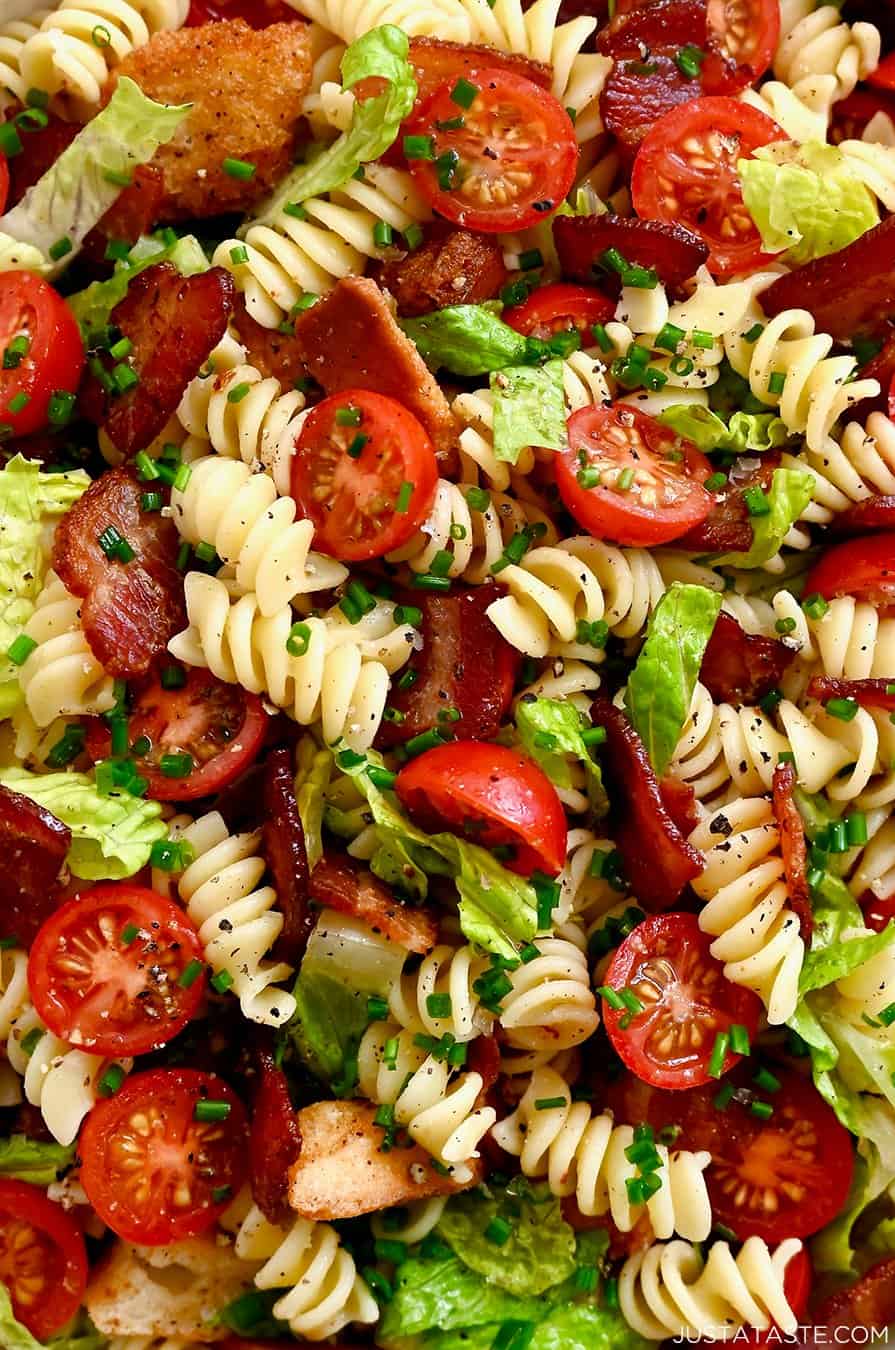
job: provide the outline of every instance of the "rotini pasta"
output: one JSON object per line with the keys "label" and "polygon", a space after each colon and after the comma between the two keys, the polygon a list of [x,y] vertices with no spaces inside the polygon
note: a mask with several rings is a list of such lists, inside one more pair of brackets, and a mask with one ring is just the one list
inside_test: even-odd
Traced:
{"label": "rotini pasta", "polygon": [[835,514],[877,494],[888,495],[895,493],[895,428],[890,420],[881,413],[872,413],[864,425],[858,422],[848,422],[838,441],[830,436],[816,452],[808,450],[797,456],[783,454],[782,461],[787,467],[808,469],[815,477],[814,498],[803,520],[816,524],[828,524]]}
{"label": "rotini pasta", "polygon": [[23,49],[28,40],[38,32],[43,22],[52,11],[46,8],[36,10],[30,15],[0,23],[0,114],[17,104],[24,104],[29,87],[22,73],[21,60]]}
{"label": "rotini pasta", "polygon": [[876,606],[849,596],[834,598],[821,618],[808,620],[811,645],[805,654],[810,657],[816,654],[824,674],[837,679],[888,678],[895,669],[895,619],[882,615]]}
{"label": "rotini pasta", "polygon": [[781,37],[773,63],[773,73],[800,97],[810,94],[818,78],[835,77],[835,87],[831,101],[842,99],[852,92],[857,84],[875,69],[880,59],[880,31],[872,24],[861,22],[851,25],[842,21],[838,7],[825,5],[815,8],[814,0],[780,0]]}
{"label": "rotini pasta", "polygon": [[290,5],[306,17],[338,36],[342,42],[349,44],[373,28],[385,24],[392,24],[401,28],[410,36],[431,36],[459,42],[470,41],[468,23],[455,0],[427,0],[423,7],[410,0],[362,0],[304,0],[289,0]]}
{"label": "rotini pasta", "polygon": [[[489,960],[469,944],[456,948],[440,943],[423,958],[418,968],[404,973],[391,991],[389,997],[389,1014],[401,1027],[439,1038],[447,1033],[460,1043],[490,1029],[494,1017],[482,1008],[473,987],[475,981],[489,966]],[[433,998],[443,1003],[448,1000],[448,1012],[434,1016],[428,1005]]]}
{"label": "rotini pasta", "polygon": [[420,1242],[435,1229],[447,1203],[446,1198],[436,1196],[426,1200],[418,1201],[400,1210],[388,1210],[372,1216],[371,1227],[375,1237],[404,1243],[409,1246]]}
{"label": "rotini pasta", "polygon": [[512,989],[504,996],[499,1021],[507,1043],[512,1047],[535,1051],[548,1051],[552,1054],[580,1044],[591,1036],[600,1022],[591,986],[586,954],[566,939],[554,936],[537,938],[534,943],[539,954],[509,973]]}
{"label": "rotini pasta", "polygon": [[115,701],[114,682],[94,656],[81,626],[79,601],[70,594],[56,573],[51,570],[37,599],[34,612],[23,630],[25,636],[37,644],[20,668],[19,678],[28,711],[39,729],[47,727],[59,717],[102,713],[111,709]]}

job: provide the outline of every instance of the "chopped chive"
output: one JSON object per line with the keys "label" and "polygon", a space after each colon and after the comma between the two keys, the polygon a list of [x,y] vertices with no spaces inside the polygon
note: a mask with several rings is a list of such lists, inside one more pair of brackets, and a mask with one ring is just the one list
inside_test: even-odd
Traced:
{"label": "chopped chive", "polygon": [[734,1088],[732,1084],[728,1082],[721,1087],[713,1100],[714,1107],[719,1110],[724,1110],[729,1104],[733,1097],[734,1092]]}
{"label": "chopped chive", "polygon": [[695,79],[699,76],[702,63],[705,59],[705,52],[693,44],[687,44],[675,54],[674,61],[681,73],[688,79]]}
{"label": "chopped chive", "polygon": [[33,651],[37,648],[38,644],[35,640],[23,633],[17,636],[6,652],[7,658],[16,666],[20,667],[25,663]]}
{"label": "chopped chive", "polygon": [[158,765],[162,774],[167,777],[176,779],[188,777],[193,770],[194,764],[192,755],[186,752],[162,754]]}
{"label": "chopped chive", "polygon": [[760,486],[752,486],[744,489],[743,496],[749,517],[756,517],[770,514],[771,506],[769,498]]}
{"label": "chopped chive", "polygon": [[866,815],[862,812],[854,812],[845,818],[845,823],[849,847],[859,846],[868,843],[868,829]]}
{"label": "chopped chive", "polygon": [[746,1056],[750,1054],[751,1047],[747,1029],[742,1024],[732,1024],[730,1028],[730,1048],[734,1054]]}
{"label": "chopped chive", "polygon": [[30,344],[27,336],[20,334],[15,337],[4,350],[2,362],[3,369],[16,369],[29,351]]}
{"label": "chopped chive", "polygon": [[378,247],[383,248],[391,246],[393,242],[393,228],[388,222],[380,220],[375,223],[373,231],[373,236],[374,244]]}
{"label": "chopped chive", "polygon": [[500,1216],[494,1216],[485,1227],[483,1234],[486,1240],[495,1245],[502,1246],[508,1241],[512,1233],[512,1228],[509,1222]]}
{"label": "chopped chive", "polygon": [[23,144],[16,128],[12,122],[0,123],[0,151],[8,160],[23,152]]}
{"label": "chopped chive", "polygon": [[853,697],[831,698],[825,705],[825,711],[834,718],[846,722],[850,722],[855,718],[859,710],[859,704]]}
{"label": "chopped chive", "polygon": [[368,1022],[387,1021],[389,1009],[387,1000],[380,996],[372,995],[367,998],[367,1016]]}
{"label": "chopped chive", "polygon": [[414,222],[407,226],[403,233],[404,242],[406,247],[409,251],[414,251],[422,243],[423,237],[423,231],[421,226]]}
{"label": "chopped chive", "polygon": [[168,663],[161,670],[160,681],[163,689],[170,690],[181,688],[185,686],[187,681],[187,672],[182,666],[172,663]]}
{"label": "chopped chive", "polygon": [[249,393],[251,389],[251,384],[246,382],[241,382],[230,389],[227,394],[227,403],[236,404],[242,401]]}
{"label": "chopped chive", "polygon": [[413,484],[406,480],[402,482],[395,505],[395,509],[397,513],[404,514],[408,512],[413,492]]}
{"label": "chopped chive", "polygon": [[[761,1067],[753,1076],[753,1082],[761,1089],[770,1093],[774,1093],[780,1090],[781,1084],[779,1079],[765,1067]],[[893,1017],[895,1017],[895,1007],[893,1007]]]}
{"label": "chopped chive", "polygon": [[749,1108],[751,1114],[756,1117],[763,1120],[767,1120],[772,1117],[774,1110],[773,1105],[767,1102],[755,1100],[750,1103]]}
{"label": "chopped chive", "polygon": [[432,136],[418,135],[404,135],[403,140],[403,153],[408,160],[435,160],[434,140]]}
{"label": "chopped chive", "polygon": [[197,1101],[194,1108],[194,1119],[199,1122],[218,1122],[227,1119],[231,1112],[231,1103],[222,1100],[208,1099]]}
{"label": "chopped chive", "polygon": [[369,435],[362,432],[358,432],[346,448],[346,453],[353,459],[358,459],[370,439]]}
{"label": "chopped chive", "polygon": [[288,653],[294,657],[300,657],[305,655],[309,648],[311,637],[311,628],[306,622],[296,622],[291,628],[285,644]]}
{"label": "chopped chive", "polygon": [[215,991],[220,994],[226,994],[234,983],[233,977],[228,970],[221,970],[212,977],[210,982]]}
{"label": "chopped chive", "polygon": [[192,986],[201,975],[205,968],[203,962],[197,959],[193,959],[185,968],[178,980],[178,984],[181,988],[188,989]]}
{"label": "chopped chive", "polygon": [[764,330],[764,325],[759,322],[755,322],[743,336],[746,342],[753,343],[760,337]]}
{"label": "chopped chive", "polygon": [[615,990],[608,986],[601,986],[596,991],[614,1011],[625,1011],[625,1004],[619,993]]}
{"label": "chopped chive", "polygon": [[450,994],[430,994],[426,1000],[426,1008],[429,1015],[433,1018],[445,1018],[451,1016],[452,1008],[452,1003]]}
{"label": "chopped chive", "polygon": [[82,726],[74,724],[67,727],[61,738],[54,744],[46,757],[46,765],[50,768],[63,768],[75,760],[83,751],[86,739],[86,733]]}
{"label": "chopped chive", "polygon": [[630,490],[634,482],[634,470],[629,465],[617,477],[615,486],[617,490],[624,492]]}
{"label": "chopped chive", "polygon": [[786,381],[786,374],[783,372],[772,372],[768,380],[768,388],[770,394],[779,395],[783,393]]}
{"label": "chopped chive", "polygon": [[595,488],[600,484],[601,478],[601,471],[592,465],[588,465],[577,470],[576,478],[578,483],[582,488],[589,489]]}
{"label": "chopped chive", "polygon": [[256,171],[256,165],[248,161],[230,157],[226,157],[222,162],[222,168],[225,174],[237,180],[246,181],[252,178]]}
{"label": "chopped chive", "polygon": [[789,617],[779,619],[775,621],[775,631],[782,635],[787,635],[795,631],[797,624],[795,618]]}
{"label": "chopped chive", "polygon": [[675,354],[679,345],[685,341],[686,336],[685,331],[672,323],[666,322],[654,340],[654,346],[668,350]]}
{"label": "chopped chive", "polygon": [[703,485],[707,491],[715,492],[724,488],[728,480],[725,473],[718,471],[708,476]]}
{"label": "chopped chive", "polygon": [[50,257],[53,261],[57,261],[71,253],[73,249],[73,244],[69,236],[64,236],[51,245],[48,251]]}
{"label": "chopped chive", "polygon": [[125,1079],[125,1072],[120,1064],[111,1064],[106,1069],[99,1080],[97,1087],[99,1094],[103,1097],[111,1097],[119,1091]]}
{"label": "chopped chive", "polygon": [[723,1072],[724,1064],[730,1045],[730,1035],[726,1032],[720,1032],[716,1035],[708,1065],[707,1072],[712,1078],[719,1078]]}
{"label": "chopped chive", "polygon": [[451,591],[451,578],[437,576],[433,574],[426,574],[414,573],[411,582],[411,586],[417,589],[446,592]]}
{"label": "chopped chive", "polygon": [[470,108],[479,91],[479,87],[467,80],[461,77],[451,91],[450,97],[453,102],[466,111]]}
{"label": "chopped chive", "polygon": [[829,609],[829,604],[819,593],[815,593],[805,598],[801,603],[802,610],[812,619],[817,620],[822,619]]}

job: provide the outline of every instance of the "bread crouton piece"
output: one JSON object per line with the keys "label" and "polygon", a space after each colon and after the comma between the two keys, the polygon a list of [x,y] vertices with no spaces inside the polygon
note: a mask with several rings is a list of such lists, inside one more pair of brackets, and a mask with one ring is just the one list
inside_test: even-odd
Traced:
{"label": "bread crouton piece", "polygon": [[119,1241],[93,1273],[85,1295],[85,1306],[96,1327],[107,1336],[177,1337],[204,1342],[224,1340],[228,1335],[227,1328],[210,1326],[212,1316],[251,1285],[253,1267],[236,1258],[231,1242],[220,1243],[213,1237],[202,1236],[160,1247],[136,1247]]}
{"label": "bread crouton piece", "polygon": [[467,230],[446,228],[441,222],[436,222],[419,248],[399,259],[383,263],[376,277],[379,284],[394,296],[400,316],[419,316],[450,305],[480,303],[497,295],[509,277],[503,259],[503,250],[496,237],[477,234]]}
{"label": "bread crouton piece", "polygon": [[[246,211],[267,194],[292,166],[302,102],[310,77],[311,59],[307,25],[297,22],[281,23],[256,31],[241,20],[229,20],[157,35],[126,57],[116,69],[108,88],[110,94],[118,77],[129,76],[154,100],[171,104],[192,103],[192,109],[172,141],[159,148],[152,162],[163,170],[166,190],[158,211],[162,220],[211,216],[232,211]],[[227,159],[254,164],[254,173],[247,179],[227,173],[223,166]]]}
{"label": "bread crouton piece", "polygon": [[352,388],[366,389],[392,397],[414,414],[426,429],[438,453],[441,472],[448,471],[456,457],[457,427],[448,401],[414,345],[397,324],[382,290],[370,278],[348,277],[338,282],[333,290],[304,313],[295,323],[295,346],[304,360],[308,373],[330,395]]}
{"label": "bread crouton piece", "polygon": [[297,1113],[302,1136],[302,1154],[290,1171],[290,1207],[301,1216],[314,1220],[334,1220],[343,1219],[434,1196],[452,1194],[480,1183],[483,1175],[483,1164],[472,1162],[473,1179],[463,1186],[437,1173],[427,1152],[415,1144],[412,1148],[397,1147],[386,1153],[380,1150],[384,1131],[373,1122],[377,1107],[361,1102],[342,1100],[317,1102]]}

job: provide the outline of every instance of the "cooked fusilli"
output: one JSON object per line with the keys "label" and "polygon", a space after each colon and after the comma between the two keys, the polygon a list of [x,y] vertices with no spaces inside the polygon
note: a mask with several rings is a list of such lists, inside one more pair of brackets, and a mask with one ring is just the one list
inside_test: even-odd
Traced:
{"label": "cooked fusilli", "polygon": [[554,1053],[580,1044],[593,1034],[600,1020],[591,986],[586,954],[566,939],[554,936],[537,938],[534,944],[539,954],[507,974],[513,988],[501,999],[502,1009],[499,1020],[506,1042],[516,1048]]}
{"label": "cooked fusilli", "polygon": [[427,0],[423,6],[411,0],[344,0],[287,0],[294,9],[336,35],[345,43],[351,43],[374,27],[386,24],[396,25],[410,36],[429,36],[459,42],[469,41],[469,26],[456,0]]}
{"label": "cooked fusilli", "polygon": [[398,1210],[388,1210],[375,1214],[371,1218],[371,1228],[375,1237],[404,1243],[409,1246],[420,1242],[435,1229],[447,1202],[446,1197],[435,1196],[425,1200],[415,1202]]}
{"label": "cooked fusilli", "polygon": [[[418,967],[404,973],[389,994],[389,1010],[392,1017],[401,1027],[439,1038],[449,1032],[457,1041],[465,1042],[490,1029],[494,1017],[482,1008],[473,987],[475,981],[489,966],[488,958],[479,953],[469,944],[456,948],[440,943],[423,958]],[[432,997],[442,1000],[449,999],[449,1011],[442,1015],[433,1015],[428,1005]]]}
{"label": "cooked fusilli", "polygon": [[45,8],[36,10],[33,14],[0,24],[0,113],[17,104],[24,104],[29,86],[22,74],[21,59],[25,43],[38,32],[42,23],[52,11]]}
{"label": "cooked fusilli", "polygon": [[773,73],[801,97],[811,92],[818,78],[834,76],[836,82],[832,101],[842,99],[852,92],[857,84],[875,69],[879,61],[881,41],[879,31],[872,23],[860,22],[851,25],[841,20],[839,9],[832,5],[815,6],[814,0],[780,0],[781,34],[773,65]]}
{"label": "cooked fusilli", "polygon": [[34,612],[23,630],[25,636],[37,643],[20,669],[19,678],[27,708],[37,727],[46,728],[59,717],[102,713],[112,708],[115,701],[114,682],[94,656],[85,636],[80,619],[80,603],[66,588],[56,573],[51,570],[37,599]]}
{"label": "cooked fusilli", "polygon": [[838,440],[830,436],[816,452],[808,450],[798,456],[784,454],[782,461],[787,467],[807,469],[815,476],[814,498],[810,507],[811,514],[803,517],[812,523],[828,524],[835,514],[877,494],[886,495],[895,494],[895,426],[886,416],[877,412],[870,415],[866,423],[848,422]]}

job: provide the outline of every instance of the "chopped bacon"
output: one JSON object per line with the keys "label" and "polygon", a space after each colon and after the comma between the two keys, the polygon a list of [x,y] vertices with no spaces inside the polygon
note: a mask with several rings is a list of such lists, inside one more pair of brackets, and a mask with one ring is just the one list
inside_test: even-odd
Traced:
{"label": "chopped bacon", "polygon": [[271,751],[266,761],[263,792],[264,819],[263,832],[264,851],[277,895],[277,908],[283,915],[284,923],[275,945],[275,956],[296,966],[303,953],[314,924],[314,918],[310,911],[310,875],[304,833],[295,794],[293,761],[289,751],[283,747]]}
{"label": "chopped bacon", "polygon": [[479,1073],[483,1080],[482,1092],[487,1094],[499,1078],[501,1057],[499,1044],[496,1035],[480,1035],[470,1042],[466,1065],[470,1071]]}
{"label": "chopped bacon", "polygon": [[591,707],[593,724],[603,726],[607,733],[602,762],[603,774],[612,807],[610,818],[615,841],[622,856],[631,890],[647,911],[659,912],[673,907],[687,884],[704,871],[704,860],[682,835],[663,802],[659,785],[641,740],[623,712],[605,698],[598,698]]}
{"label": "chopped bacon", "polygon": [[808,696],[824,703],[833,698],[845,698],[855,700],[861,707],[881,709],[891,712],[895,710],[895,673],[893,679],[873,678],[850,680],[819,676],[813,677],[807,689]]}
{"label": "chopped bacon", "polygon": [[255,29],[265,28],[273,24],[300,21],[300,16],[282,0],[191,0],[185,27],[198,27],[210,22],[241,19]]}
{"label": "chopped bacon", "polygon": [[457,429],[448,401],[412,342],[399,327],[380,288],[370,278],[350,277],[341,280],[327,296],[305,312],[295,325],[296,350],[300,352],[309,373],[329,395],[348,388],[368,389],[395,398],[419,419],[435,445],[443,472],[448,470],[456,454]]}
{"label": "chopped bacon", "polygon": [[[133,345],[128,361],[140,379],[126,394],[106,394],[96,374],[87,375],[79,402],[84,416],[104,428],[115,447],[128,458],[150,444],[173,414],[186,387],[225,332],[233,304],[233,279],[220,267],[186,278],[171,263],[159,263],[138,274],[130,283],[126,297],[112,310],[111,321]],[[112,358],[104,358],[108,371],[115,367]]]}
{"label": "chopped bacon", "polygon": [[[173,522],[156,513],[143,512],[140,501],[144,488],[129,469],[122,467],[103,474],[57,525],[52,564],[69,591],[82,599],[81,614],[85,635],[97,659],[112,674],[125,679],[145,674],[154,656],[165,650],[169,639],[186,624],[182,577],[175,564],[180,540]],[[112,528],[136,555],[127,563],[107,556],[99,541]]]}
{"label": "chopped bacon", "polygon": [[759,486],[766,491],[770,488],[774,471],[780,462],[779,452],[769,451],[759,458],[740,460],[734,465],[723,488],[715,496],[715,502],[708,516],[676,542],[676,546],[702,552],[746,552],[751,548],[754,532],[744,493],[747,488]]}
{"label": "chopped bacon", "polygon": [[281,333],[276,329],[269,329],[258,323],[249,312],[242,294],[238,292],[235,298],[234,322],[240,341],[246,349],[248,363],[258,369],[264,378],[275,377],[289,390],[306,375],[305,363],[292,335]]}
{"label": "chopped bacon", "polygon": [[252,1105],[250,1145],[250,1178],[253,1199],[269,1222],[276,1224],[289,1219],[289,1170],[298,1160],[301,1151],[302,1139],[297,1117],[291,1101],[286,1075],[275,1063],[273,1056],[267,1049],[256,1048],[254,1056],[257,1068]]}
{"label": "chopped bacon", "polygon": [[311,877],[311,894],[317,904],[357,918],[396,943],[420,955],[428,953],[436,945],[438,932],[436,919],[427,911],[402,904],[394,898],[384,884],[369,872],[363,871],[347,856],[328,851],[315,867]]}
{"label": "chopped bacon", "polygon": [[22,945],[30,946],[43,922],[56,908],[62,885],[60,874],[71,842],[71,831],[64,823],[28,797],[0,786],[0,853],[3,863],[0,879],[0,938],[17,938]]}
{"label": "chopped bacon", "polygon": [[465,303],[480,303],[496,296],[507,279],[508,273],[503,260],[503,250],[495,236],[488,236],[461,229],[453,229],[444,222],[436,222],[427,232],[428,236],[420,247],[393,260],[383,263],[376,274],[377,282],[394,297],[401,316],[419,316],[444,307]]}
{"label": "chopped bacon", "polygon": [[[816,1311],[806,1335],[805,1345],[816,1345],[826,1342],[845,1344],[849,1338],[835,1335],[839,1330],[854,1329],[884,1329],[895,1323],[895,1258],[890,1257],[874,1265],[851,1287],[833,1294],[822,1302]],[[819,1337],[816,1333],[818,1329],[832,1334]],[[867,1336],[860,1340],[866,1342]]]}
{"label": "chopped bacon", "polygon": [[668,773],[659,782],[659,791],[663,805],[676,827],[682,835],[691,832],[700,823],[700,814],[697,805],[695,791],[689,783],[685,783],[674,774]]}
{"label": "chopped bacon", "polygon": [[877,532],[895,530],[895,495],[875,495],[856,504],[844,512],[835,515],[830,526],[832,532],[840,536],[852,536]]}
{"label": "chopped bacon", "polygon": [[766,315],[775,316],[789,308],[808,310],[814,317],[817,329],[841,341],[850,341],[856,333],[880,330],[895,311],[895,216],[889,216],[881,224],[865,233],[845,248],[809,262],[778,278],[759,296],[759,302]]}
{"label": "chopped bacon", "polygon": [[[665,286],[673,290],[679,289],[707,259],[708,251],[703,241],[682,226],[654,220],[641,220],[605,214],[582,217],[565,216],[554,219],[554,233],[562,274],[566,279],[592,285],[599,262],[607,249],[614,248],[630,263],[654,269]],[[601,284],[612,281],[614,274],[605,275],[600,271]]]}
{"label": "chopped bacon", "polygon": [[455,590],[445,596],[413,591],[401,600],[422,610],[422,648],[412,653],[405,669],[416,676],[410,688],[392,687],[390,702],[404,717],[401,721],[382,723],[376,743],[387,749],[433,728],[445,727],[444,718],[449,709],[455,709],[461,717],[448,725],[455,738],[487,740],[496,736],[512,698],[513,685],[520,660],[519,653],[495,632],[485,610],[498,596],[497,588],[491,583],[479,587]]}
{"label": "chopped bacon", "polygon": [[875,396],[864,399],[848,408],[846,415],[848,420],[864,423],[873,411],[886,412],[891,419],[895,414],[895,334],[889,325],[877,335],[882,345],[875,355],[860,366],[860,379],[876,379],[880,386],[880,392]]}
{"label": "chopped bacon", "polygon": [[795,767],[790,763],[777,764],[773,775],[772,804],[779,831],[790,905],[799,919],[802,938],[809,943],[813,930],[813,914],[807,877],[807,849],[804,823],[794,797],[797,778]]}
{"label": "chopped bacon", "polygon": [[718,616],[714,630],[705,650],[700,671],[700,679],[716,702],[754,703],[778,686],[796,652],[780,640],[746,633],[733,617],[722,611]]}

